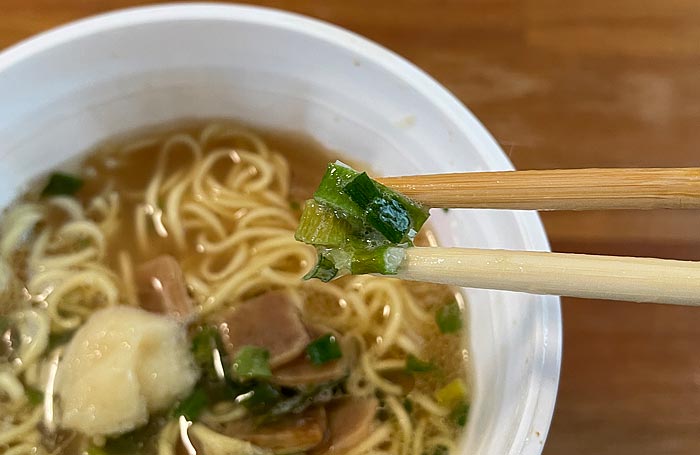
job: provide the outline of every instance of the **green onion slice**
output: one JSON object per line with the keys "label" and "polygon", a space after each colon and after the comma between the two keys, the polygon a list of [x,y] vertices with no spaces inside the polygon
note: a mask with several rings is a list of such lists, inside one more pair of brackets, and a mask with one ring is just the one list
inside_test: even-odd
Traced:
{"label": "green onion slice", "polygon": [[463,428],[466,424],[470,407],[469,403],[463,401],[456,405],[451,412],[450,415],[451,420],[457,425]]}
{"label": "green onion slice", "polygon": [[409,354],[406,360],[406,364],[405,368],[407,372],[416,373],[420,373],[433,371],[437,368],[433,363],[422,360],[411,354]]}
{"label": "green onion slice", "polygon": [[306,352],[311,362],[316,365],[321,365],[333,360],[338,359],[342,357],[342,353],[340,345],[335,335],[329,333],[322,336],[310,343],[307,347]]}
{"label": "green onion slice", "polygon": [[60,195],[72,196],[83,186],[84,181],[79,177],[64,173],[56,172],[51,174],[47,183],[41,193],[41,197],[62,196]]}
{"label": "green onion slice", "polygon": [[188,421],[195,421],[202,413],[209,403],[207,392],[201,388],[195,388],[192,393],[180,402],[175,408],[173,412],[174,417],[184,416]]}
{"label": "green onion slice", "polygon": [[266,349],[254,346],[243,346],[236,353],[232,367],[232,371],[234,376],[241,380],[265,378],[270,378],[272,375],[269,363],[269,353]]}
{"label": "green onion slice", "polygon": [[462,327],[462,318],[461,311],[457,302],[455,301],[438,309],[435,316],[437,325],[442,333],[453,333],[459,331]]}
{"label": "green onion slice", "polygon": [[304,279],[316,278],[326,281],[348,273],[357,274],[369,273],[396,274],[405,254],[402,250],[413,245],[413,239],[429,216],[427,208],[373,180],[365,173],[360,173],[338,162],[329,165],[313,199],[306,202],[295,237],[299,241],[315,246],[318,252],[318,263]]}

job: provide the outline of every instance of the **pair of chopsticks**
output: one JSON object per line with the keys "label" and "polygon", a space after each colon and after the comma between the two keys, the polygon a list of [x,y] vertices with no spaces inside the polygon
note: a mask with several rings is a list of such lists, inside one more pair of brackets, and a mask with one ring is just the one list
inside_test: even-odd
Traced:
{"label": "pair of chopsticks", "polygon": [[[628,257],[522,251],[430,247],[426,248],[409,248],[398,274],[399,278],[469,287],[577,297],[700,306],[700,262]],[[649,168],[645,169],[575,169],[461,173],[378,178],[379,182],[430,207],[441,208],[478,208],[544,210],[662,209],[683,209],[700,208],[700,168]]]}

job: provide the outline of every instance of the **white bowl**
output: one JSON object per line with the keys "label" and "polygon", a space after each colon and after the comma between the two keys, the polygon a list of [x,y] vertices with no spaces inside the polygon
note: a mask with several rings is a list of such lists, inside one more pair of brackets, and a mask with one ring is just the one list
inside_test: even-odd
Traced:
{"label": "white bowl", "polygon": [[[325,145],[367,163],[376,171],[388,174],[511,169],[510,163],[487,131],[463,105],[430,77],[398,56],[361,37],[324,23],[292,14],[260,8],[209,4],[183,4],[132,9],[90,18],[42,34],[0,53],[0,207],[6,205],[28,179],[70,158],[108,137],[133,129],[185,117],[235,117],[260,126],[306,131]],[[552,415],[561,359],[561,318],[558,298],[512,293],[468,290],[471,357],[474,369],[475,393],[468,427],[461,446],[464,454],[540,454]],[[546,237],[536,213],[462,210],[435,214],[438,234],[443,244],[495,248],[548,250]]]}

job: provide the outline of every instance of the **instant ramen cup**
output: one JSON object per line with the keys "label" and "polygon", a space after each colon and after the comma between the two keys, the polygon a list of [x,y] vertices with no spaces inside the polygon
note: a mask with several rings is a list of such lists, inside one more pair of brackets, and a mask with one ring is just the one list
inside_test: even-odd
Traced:
{"label": "instant ramen cup", "polygon": [[[512,169],[512,165],[480,122],[449,92],[411,63],[359,36],[313,19],[262,8],[205,4],[184,4],[125,10],[79,21],[35,37],[0,53],[0,206],[4,207],[20,193],[28,181],[115,135],[184,118],[232,118],[259,127],[303,132],[354,161],[365,163],[379,175],[499,170]],[[561,321],[559,301],[557,297],[465,289],[468,305],[465,342],[472,370],[473,396],[468,425],[460,441],[460,454],[540,454],[553,412],[561,358]],[[548,250],[546,235],[536,213],[480,210],[435,211],[432,226],[443,246]]]}

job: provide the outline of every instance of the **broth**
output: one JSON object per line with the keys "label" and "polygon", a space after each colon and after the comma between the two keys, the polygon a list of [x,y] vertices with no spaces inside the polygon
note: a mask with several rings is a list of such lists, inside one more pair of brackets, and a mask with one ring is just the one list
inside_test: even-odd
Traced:
{"label": "broth", "polygon": [[[446,454],[455,451],[457,436],[468,409],[467,353],[462,347],[460,332],[444,333],[436,322],[448,307],[462,309],[461,296],[446,286],[401,281],[387,277],[349,276],[327,283],[300,280],[314,260],[314,250],[292,239],[302,202],[311,196],[328,162],[341,157],[303,135],[250,130],[228,121],[191,121],[111,139],[86,155],[79,172],[84,184],[75,194],[42,198],[43,178],[3,214],[0,298],[0,372],[5,380],[0,393],[0,450],[66,454],[180,453],[216,455],[223,445],[240,444],[241,453],[359,454],[372,452],[401,455]],[[124,374],[123,398],[109,396],[117,381]],[[359,420],[353,434],[337,422]],[[191,409],[198,395],[205,402],[195,413]],[[256,333],[238,336],[257,324],[264,326]],[[118,417],[108,408],[122,406],[126,409]],[[207,343],[204,356],[199,355],[202,342]],[[95,377],[81,388],[75,383]],[[85,354],[80,346],[96,346]],[[320,354],[323,366],[312,364]],[[94,403],[111,403],[104,410]]]}

